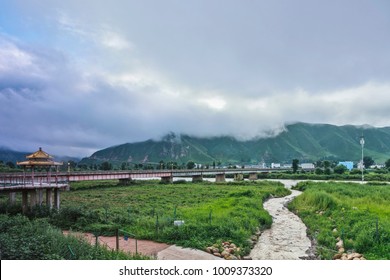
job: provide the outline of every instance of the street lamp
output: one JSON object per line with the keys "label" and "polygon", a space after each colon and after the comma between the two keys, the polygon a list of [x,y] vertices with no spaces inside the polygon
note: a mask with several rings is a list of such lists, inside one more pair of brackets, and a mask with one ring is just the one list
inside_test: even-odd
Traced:
{"label": "street lamp", "polygon": [[361,167],[362,177],[362,181],[364,181],[364,165],[363,156],[363,152],[365,141],[363,135],[360,137],[361,153],[362,153],[361,160]]}

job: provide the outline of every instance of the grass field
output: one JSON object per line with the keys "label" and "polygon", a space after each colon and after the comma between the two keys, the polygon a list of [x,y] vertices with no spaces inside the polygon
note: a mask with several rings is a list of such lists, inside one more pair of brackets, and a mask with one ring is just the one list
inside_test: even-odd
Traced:
{"label": "grass field", "polygon": [[365,185],[349,183],[336,183],[334,182],[324,183],[306,182],[299,183],[296,188],[305,192],[296,198],[289,206],[289,209],[297,213],[308,227],[309,235],[318,241],[318,252],[321,258],[330,259],[336,252],[336,238],[340,237],[344,242],[346,250],[353,250],[358,252],[364,254],[367,259],[390,259],[390,186],[385,184],[371,183]]}
{"label": "grass field", "polygon": [[[276,196],[288,195],[290,191],[284,188],[282,184],[273,182],[263,182],[253,183],[245,182],[237,183],[215,184],[206,182],[196,183],[161,184],[151,181],[144,181],[128,186],[120,186],[115,182],[84,182],[72,184],[71,191],[62,193],[61,203],[62,210],[57,215],[52,217],[51,221],[59,227],[92,232],[99,234],[113,234],[115,228],[119,228],[136,236],[141,239],[148,239],[162,242],[173,243],[189,247],[202,249],[221,241],[231,241],[243,249],[241,254],[247,254],[250,249],[248,240],[258,228],[268,228],[272,222],[271,216],[264,210],[262,205],[263,201],[271,195]],[[182,226],[174,226],[174,221],[185,221]]]}

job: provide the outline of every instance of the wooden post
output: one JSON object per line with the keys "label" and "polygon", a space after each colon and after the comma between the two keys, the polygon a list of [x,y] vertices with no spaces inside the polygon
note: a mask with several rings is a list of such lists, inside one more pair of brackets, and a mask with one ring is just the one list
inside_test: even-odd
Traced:
{"label": "wooden post", "polygon": [[118,253],[119,249],[119,229],[116,229],[116,250]]}

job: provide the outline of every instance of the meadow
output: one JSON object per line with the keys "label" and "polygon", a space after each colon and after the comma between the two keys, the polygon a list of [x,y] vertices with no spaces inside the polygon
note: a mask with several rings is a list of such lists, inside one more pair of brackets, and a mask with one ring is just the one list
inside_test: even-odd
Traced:
{"label": "meadow", "polygon": [[385,183],[377,183],[373,182],[365,184],[330,182],[314,182],[306,181],[298,184],[296,188],[304,192],[289,204],[289,209],[299,215],[308,228],[308,233],[317,243],[317,253],[321,259],[330,259],[337,253],[336,244],[338,237],[342,239],[346,250],[361,253],[368,259],[390,259],[390,186]]}
{"label": "meadow", "polygon": [[[290,193],[281,183],[271,182],[235,182],[219,184],[205,182],[199,183],[177,182],[173,184],[161,184],[156,181],[140,181],[128,186],[122,186],[113,181],[106,182],[88,182],[72,183],[71,191],[62,193],[61,204],[61,211],[50,216],[50,222],[61,228],[94,233],[98,235],[114,235],[116,228],[135,236],[139,239],[146,239],[200,249],[204,250],[208,246],[224,241],[231,241],[241,248],[241,256],[249,253],[251,243],[248,239],[258,230],[270,227],[272,220],[271,216],[264,210],[262,205],[264,200],[271,196],[284,196]],[[174,225],[174,221],[184,221],[181,226]],[[35,216],[44,215],[35,210]]]}

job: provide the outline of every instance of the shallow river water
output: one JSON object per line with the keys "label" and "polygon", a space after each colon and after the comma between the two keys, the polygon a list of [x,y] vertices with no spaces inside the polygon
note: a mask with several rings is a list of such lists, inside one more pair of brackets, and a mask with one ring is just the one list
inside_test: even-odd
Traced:
{"label": "shallow river water", "polygon": [[[271,228],[263,232],[259,238],[258,242],[252,250],[249,256],[255,260],[292,260],[305,259],[310,257],[311,242],[306,233],[306,227],[300,219],[300,218],[288,210],[286,206],[293,198],[301,194],[301,192],[292,189],[292,194],[288,196],[279,198],[271,198],[264,203],[264,209],[268,211],[273,218],[273,222]],[[286,180],[281,180],[285,187],[290,189],[298,181]]]}

